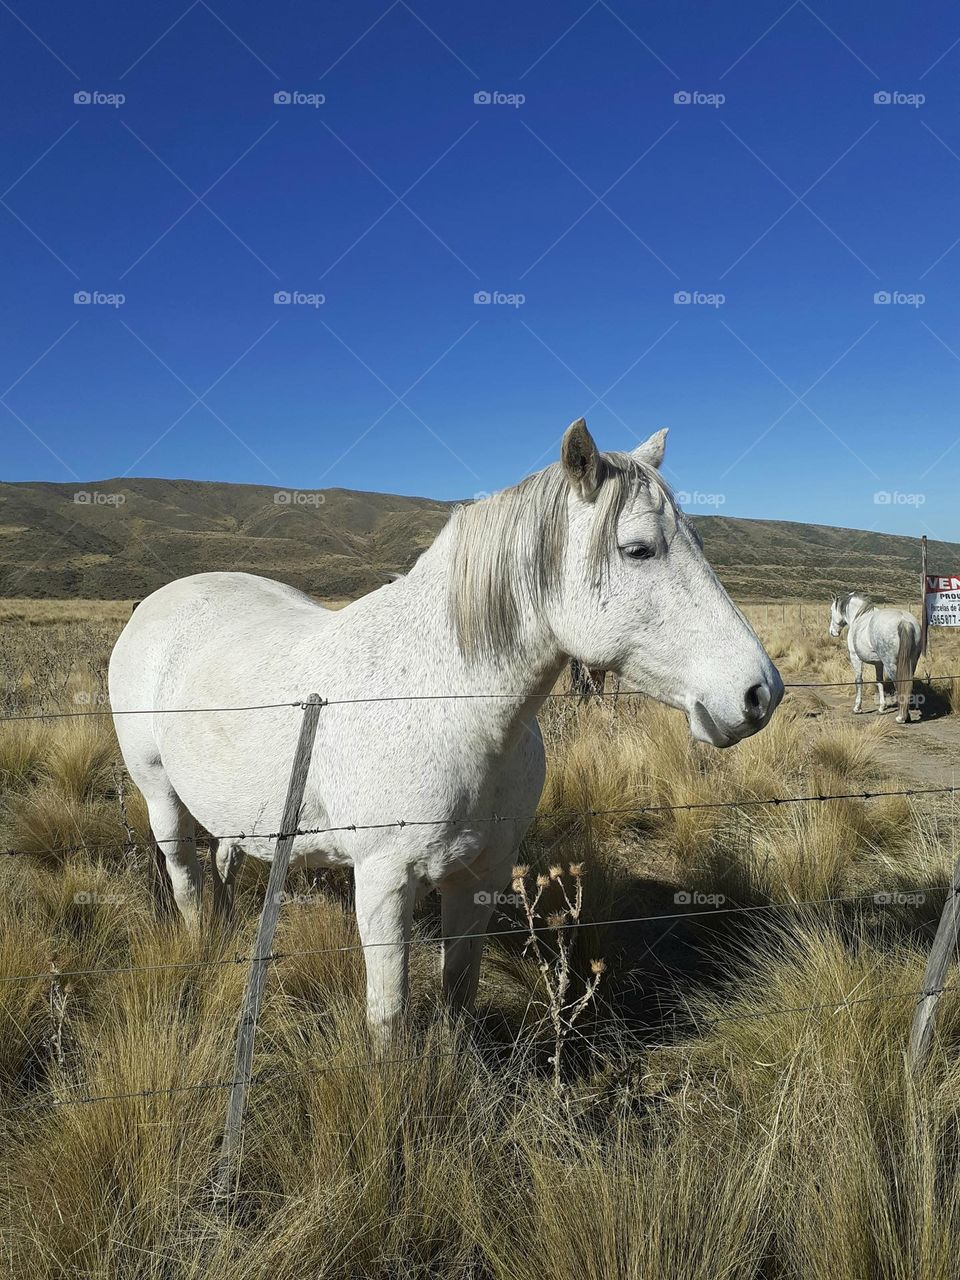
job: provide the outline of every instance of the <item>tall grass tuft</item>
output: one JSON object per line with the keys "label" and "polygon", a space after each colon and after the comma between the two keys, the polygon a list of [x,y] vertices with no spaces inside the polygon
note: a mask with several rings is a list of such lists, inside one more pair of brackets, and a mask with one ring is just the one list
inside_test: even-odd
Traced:
{"label": "tall grass tuft", "polygon": [[[0,838],[27,853],[0,859],[0,1256],[5,1274],[48,1280],[195,1280],[226,1273],[240,1280],[451,1278],[516,1280],[667,1276],[763,1280],[937,1280],[954,1273],[960,1232],[960,999],[944,993],[932,1058],[914,1079],[903,1058],[916,994],[955,855],[956,805],[927,798],[712,808],[722,803],[832,792],[894,789],[891,717],[837,721],[828,694],[790,694],[767,731],[724,753],[691,744],[683,716],[639,698],[549,706],[543,719],[549,771],[538,820],[521,849],[526,884],[545,878],[536,913],[545,923],[576,907],[569,952],[546,929],[533,956],[521,890],[497,906],[474,1020],[450,1027],[439,1011],[437,917],[428,902],[416,920],[409,1026],[386,1054],[373,1054],[364,1029],[364,963],[348,892],[335,879],[291,884],[268,977],[234,1213],[215,1214],[209,1195],[232,1064],[235,1026],[264,880],[247,867],[233,931],[190,933],[154,919],[143,860],[122,852],[128,824],[146,845],[143,800],[127,782],[120,812],[113,731],[99,718],[0,728]],[[21,708],[49,685],[69,706],[100,697],[107,630],[107,623],[93,611],[56,627],[45,655],[36,621],[0,622],[0,662],[8,704]],[[771,640],[787,669],[846,679],[846,650],[809,617]],[[590,1002],[564,1031],[558,1091],[549,984],[567,973],[561,1020],[595,978],[590,961],[604,962]]]}

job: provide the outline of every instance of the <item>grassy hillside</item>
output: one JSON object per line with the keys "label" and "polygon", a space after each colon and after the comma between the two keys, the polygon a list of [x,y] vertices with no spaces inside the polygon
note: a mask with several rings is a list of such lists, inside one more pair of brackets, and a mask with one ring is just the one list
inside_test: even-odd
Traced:
{"label": "grassy hillside", "polygon": [[[696,518],[707,554],[727,586],[737,599],[820,599],[828,596],[838,587],[861,587],[882,599],[901,602],[918,601],[920,586],[920,539],[830,526],[772,520],[751,520],[709,515]],[[960,559],[960,544],[929,541],[929,571],[956,572]]]}
{"label": "grassy hillside", "polygon": [[407,569],[444,523],[450,506],[432,500],[334,489],[299,493],[262,486],[174,480],[128,479],[91,482],[87,485],[38,483],[0,484],[0,596],[125,599],[142,597],[167,581],[194,572],[220,569],[245,570],[279,578],[321,596],[357,595],[384,583],[390,574]]}
{"label": "grassy hillside", "polygon": [[[210,569],[246,570],[281,579],[319,596],[344,597],[362,594],[409,567],[447,519],[452,504],[427,499],[336,489],[293,493],[264,486],[158,479],[92,481],[88,485],[37,483],[0,484],[0,596],[23,598],[139,599],[172,578]],[[909,600],[918,593],[919,549],[916,539],[791,522],[696,516],[708,555],[728,587],[741,599],[821,598],[839,586],[862,586],[888,599]],[[960,544],[931,544],[930,567],[955,572],[960,562]]]}

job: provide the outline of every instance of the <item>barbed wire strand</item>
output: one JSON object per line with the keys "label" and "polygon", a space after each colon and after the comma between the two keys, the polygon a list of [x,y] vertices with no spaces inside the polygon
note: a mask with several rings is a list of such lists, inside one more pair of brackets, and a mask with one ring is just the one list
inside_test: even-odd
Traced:
{"label": "barbed wire strand", "polygon": [[54,977],[58,979],[200,968],[205,966],[240,965],[256,962],[271,963],[297,958],[354,952],[387,946],[431,946],[478,937],[485,939],[526,937],[531,933],[551,933],[581,928],[618,927],[627,925],[730,915],[782,911],[787,912],[828,905],[898,906],[896,899],[900,891],[884,892],[876,893],[725,907],[716,906],[695,910],[598,919],[532,927],[524,922],[503,930],[410,938],[401,942],[359,942],[328,947],[273,951],[264,955],[244,955],[204,957],[182,961],[161,962],[156,964],[107,966],[82,969],[59,969],[33,973],[0,975],[0,983],[14,982],[47,981]]}
{"label": "barbed wire strand", "polygon": [[[300,699],[273,703],[229,706],[122,709],[105,708],[0,715],[0,723],[94,717],[152,715],[216,714],[295,708],[301,708],[305,705]],[[526,700],[536,695],[547,700],[584,699],[585,695],[577,689],[533,694],[527,692],[440,693],[381,695],[320,699],[323,707],[403,702],[482,700]],[[857,686],[857,680],[842,681],[785,682],[784,689],[839,688]],[[960,675],[947,674],[912,678],[916,684],[959,681]],[[649,697],[642,690],[605,690],[603,698]],[[876,681],[864,681],[869,685]]]}
{"label": "barbed wire strand", "polygon": [[839,793],[813,793],[799,796],[743,798],[735,800],[625,806],[600,809],[558,810],[554,812],[512,815],[476,815],[459,818],[417,819],[396,819],[373,823],[354,823],[271,832],[247,832],[170,837],[158,840],[151,835],[143,840],[84,842],[68,846],[43,846],[33,850],[9,848],[0,851],[0,856],[45,856],[109,850],[119,853],[133,851],[144,845],[186,844],[261,841],[272,842],[310,836],[430,827],[469,826],[516,822],[530,824],[613,816],[641,816],[654,813],[713,810],[828,802],[957,793],[960,789],[959,784],[920,788],[908,788],[874,791],[864,790]]}

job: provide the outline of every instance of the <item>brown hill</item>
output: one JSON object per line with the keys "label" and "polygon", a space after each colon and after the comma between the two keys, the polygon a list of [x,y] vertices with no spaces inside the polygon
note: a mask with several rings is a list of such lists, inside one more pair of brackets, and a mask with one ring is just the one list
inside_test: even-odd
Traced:
{"label": "brown hill", "polygon": [[[72,484],[0,483],[0,597],[123,599],[140,598],[170,579],[209,569],[245,570],[274,577],[326,598],[357,596],[409,567],[447,519],[452,504],[427,499],[335,489],[294,493],[262,486],[162,479],[124,479],[93,482],[81,489]],[[708,556],[733,594],[743,599],[822,598],[839,586],[862,587],[885,599],[910,600],[919,593],[919,549],[916,539],[809,524],[705,515],[696,518]],[[931,570],[960,572],[960,544],[930,544]]]}

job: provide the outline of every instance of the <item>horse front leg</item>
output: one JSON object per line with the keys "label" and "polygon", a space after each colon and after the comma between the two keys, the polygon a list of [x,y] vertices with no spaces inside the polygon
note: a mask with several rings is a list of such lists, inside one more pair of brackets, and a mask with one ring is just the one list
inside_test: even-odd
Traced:
{"label": "horse front leg", "polygon": [[364,953],[366,972],[367,1019],[372,1039],[379,1046],[387,1046],[399,1029],[408,1001],[409,950],[416,885],[408,865],[386,867],[379,861],[372,863],[361,863],[355,870],[355,889],[357,922]]}

